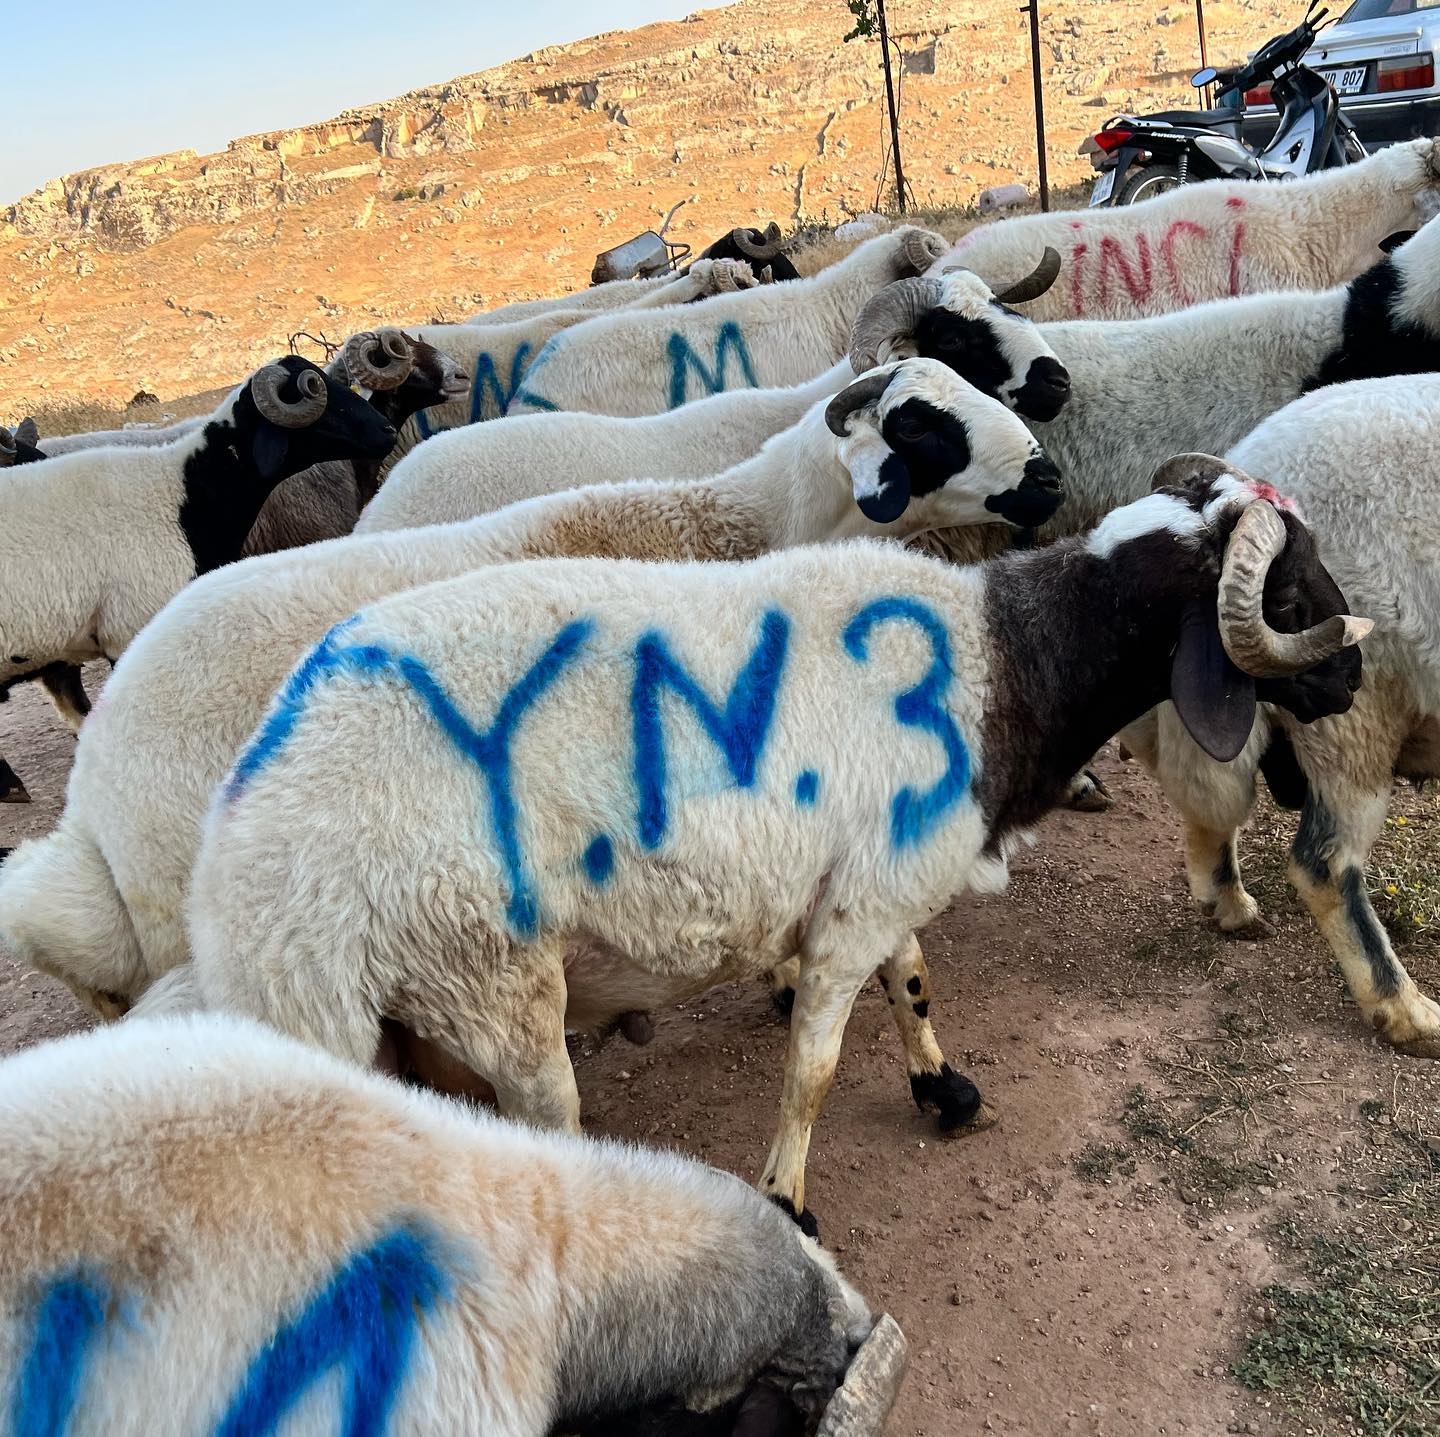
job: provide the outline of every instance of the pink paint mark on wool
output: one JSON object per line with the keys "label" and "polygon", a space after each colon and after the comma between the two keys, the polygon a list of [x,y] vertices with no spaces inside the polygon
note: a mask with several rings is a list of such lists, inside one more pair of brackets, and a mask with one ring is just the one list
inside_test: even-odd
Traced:
{"label": "pink paint mark on wool", "polygon": [[1246,201],[1241,197],[1232,196],[1226,199],[1227,208],[1234,210],[1243,210],[1246,206]]}
{"label": "pink paint mark on wool", "polygon": [[1278,509],[1296,512],[1297,508],[1296,502],[1291,498],[1282,494],[1279,490],[1269,483],[1261,481],[1251,481],[1247,486],[1252,494],[1259,499],[1265,500]]}
{"label": "pink paint mark on wool", "polygon": [[1180,238],[1188,234],[1203,238],[1208,234],[1206,229],[1193,221],[1182,219],[1170,223],[1161,241],[1161,254],[1172,290],[1183,306],[1194,302],[1183,280],[1175,253],[1175,247]]}
{"label": "pink paint mark on wool", "polygon": [[1073,316],[1082,317],[1085,311],[1083,287],[1083,263],[1087,250],[1087,245],[1081,241],[1072,247],[1070,257],[1070,277],[1072,308]]}
{"label": "pink paint mark on wool", "polygon": [[1229,294],[1233,297],[1240,293],[1240,262],[1244,243],[1245,227],[1243,222],[1237,221],[1231,238],[1229,272]]}
{"label": "pink paint mark on wool", "polygon": [[1109,236],[1102,237],[1100,260],[1100,301],[1103,309],[1109,309],[1109,273],[1112,266],[1116,268],[1133,302],[1139,305],[1150,297],[1153,286],[1153,275],[1151,254],[1147,235],[1141,233],[1136,236],[1136,255],[1138,263],[1138,274],[1116,238]]}

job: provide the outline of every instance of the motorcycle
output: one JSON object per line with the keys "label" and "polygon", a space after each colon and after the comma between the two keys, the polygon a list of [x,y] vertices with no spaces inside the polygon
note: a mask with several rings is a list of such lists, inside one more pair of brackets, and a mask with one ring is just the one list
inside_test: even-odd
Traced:
{"label": "motorcycle", "polygon": [[[1313,1],[1300,25],[1266,43],[1248,63],[1222,72],[1208,66],[1191,77],[1196,89],[1216,85],[1217,107],[1198,111],[1168,111],[1142,117],[1117,116],[1080,145],[1099,174],[1089,202],[1091,207],[1131,204],[1185,184],[1216,178],[1265,180],[1288,179],[1361,161],[1367,155],[1327,79],[1302,63],[1330,13]],[[1278,123],[1270,142],[1258,152],[1243,140],[1241,129],[1246,96],[1265,86],[1278,113]]]}

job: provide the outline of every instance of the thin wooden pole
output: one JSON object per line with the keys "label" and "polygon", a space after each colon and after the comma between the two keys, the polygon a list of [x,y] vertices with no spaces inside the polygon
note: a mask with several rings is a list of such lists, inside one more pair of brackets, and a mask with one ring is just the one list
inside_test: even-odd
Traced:
{"label": "thin wooden pole", "polygon": [[906,210],[905,190],[897,109],[894,89],[884,0],[875,0],[882,47],[882,54],[895,172],[898,211],[903,214]]}
{"label": "thin wooden pole", "polygon": [[1050,211],[1049,196],[1042,80],[1040,58],[1040,41],[1038,8],[1039,0],[1030,0],[1029,4],[1021,9],[1029,14],[1032,73],[1036,122],[1038,169],[1041,209],[1045,212]]}

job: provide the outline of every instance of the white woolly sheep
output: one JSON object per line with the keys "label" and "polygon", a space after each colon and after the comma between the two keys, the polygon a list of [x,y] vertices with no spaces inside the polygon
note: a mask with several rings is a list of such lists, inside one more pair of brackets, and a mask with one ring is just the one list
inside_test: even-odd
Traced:
{"label": "white woolly sheep", "polygon": [[[449,355],[472,376],[467,395],[414,416],[401,430],[394,454],[397,460],[422,441],[443,430],[503,416],[529,368],[553,336],[596,319],[592,311],[567,305],[525,317],[494,323],[437,324],[412,327],[412,332]],[[747,263],[723,259],[699,261],[685,274],[671,274],[626,304],[620,312],[647,312],[688,304],[714,296],[732,296],[760,285]]]}
{"label": "white woolly sheep", "polygon": [[1123,741],[1151,769],[1186,821],[1186,861],[1192,894],[1227,931],[1256,925],[1260,911],[1241,880],[1236,835],[1254,804],[1257,769],[1292,753],[1299,766],[1298,791],[1278,795],[1304,812],[1291,851],[1289,877],[1325,935],[1366,1021],[1399,1049],[1413,1055],[1440,1059],[1440,1006],[1419,990],[1399,960],[1371,905],[1363,869],[1385,819],[1394,775],[1420,781],[1440,777],[1440,544],[1435,515],[1440,506],[1440,375],[1426,374],[1333,386],[1303,398],[1267,420],[1231,450],[1229,458],[1295,496],[1343,593],[1378,622],[1366,652],[1365,683],[1347,714],[1302,730],[1274,707],[1264,706],[1242,753],[1231,763],[1217,763],[1186,738],[1164,706],[1125,732]]}
{"label": "white woolly sheep", "polygon": [[394,441],[395,431],[368,403],[306,361],[290,355],[258,370],[199,431],[162,447],[87,450],[7,470],[0,484],[0,694],[57,663],[77,664],[101,656],[114,662],[137,633],[187,581],[236,558],[265,499],[283,479],[325,458],[379,459]]}
{"label": "white woolly sheep", "polygon": [[854,316],[875,291],[893,280],[919,274],[944,250],[944,240],[932,233],[909,225],[861,245],[840,261],[810,278],[710,299],[694,307],[661,315],[612,311],[549,341],[527,370],[506,411],[513,414],[572,409],[619,416],[655,414],[701,396],[739,387],[785,387],[810,379],[846,355]]}
{"label": "white woolly sheep", "polygon": [[436,1043],[493,1085],[503,1112],[574,1129],[580,1104],[563,1034],[761,972],[797,951],[802,963],[777,1137],[760,1188],[803,1216],[805,1155],[856,992],[877,969],[900,1008],[916,956],[913,932],[966,887],[986,892],[1003,883],[1008,842],[1049,808],[1082,758],[1166,693],[1185,699],[1188,721],[1207,734],[1244,702],[1210,661],[1214,634],[1237,664],[1304,672],[1334,710],[1348,705],[1365,623],[1337,615],[1301,634],[1276,633],[1261,612],[1269,570],[1309,600],[1334,590],[1312,548],[1286,542],[1300,526],[1229,475],[1165,489],[1111,516],[1090,536],[964,569],[873,542],[794,550],[735,565],[548,560],[488,569],[382,601],[335,627],[295,670],[210,807],[188,903],[196,977],[207,1004],[247,1014],[361,1063],[374,1057],[384,1016]]}
{"label": "white woolly sheep", "polygon": [[[626,418],[577,412],[511,416],[504,425],[471,426],[442,435],[408,455],[393,471],[356,528],[366,532],[464,520],[521,499],[568,489],[580,479],[591,484],[661,476],[677,479],[712,475],[756,453],[768,438],[797,422],[816,399],[833,394],[870,365],[843,360],[815,379],[793,388],[728,391],[658,415]],[[921,355],[941,360],[977,388],[1030,418],[1051,419],[1068,398],[1069,378],[1033,324],[1005,307],[1016,292],[998,298],[977,276],[959,270],[939,281],[910,279],[889,287],[897,303],[869,305],[854,353],[884,348],[888,359]],[[1026,281],[1023,293],[1033,293],[1051,271],[1048,263]],[[932,311],[917,327],[916,310],[922,304]]]}
{"label": "white woolly sheep", "polygon": [[[1031,525],[1052,512],[1061,495],[1055,473],[1017,417],[933,361],[915,359],[866,375],[731,471],[704,481],[597,486],[528,501],[465,524],[354,539],[249,563],[203,581],[158,617],[119,666],[107,688],[105,709],[81,735],[64,814],[52,835],[21,846],[0,870],[0,930],[33,965],[55,975],[106,1016],[122,1011],[188,955],[182,902],[206,804],[290,668],[331,627],[364,603],[482,566],[542,555],[600,555],[655,559],[737,559],[792,545],[865,533],[904,536],[933,525],[991,520]],[[927,1017],[906,1005],[895,1011],[915,1101],[938,1109],[946,1130],[989,1123],[973,1084],[948,1068]],[[928,1001],[930,980],[917,944],[909,947],[899,979]],[[189,715],[179,741],[166,714]]]}
{"label": "white woolly sheep", "polygon": [[442,1433],[514,1437],[748,1433],[776,1437],[816,1422],[827,1437],[879,1437],[903,1374],[906,1344],[892,1318],[877,1319],[824,1252],[741,1180],[676,1155],[526,1129],[360,1071],[258,1026],[230,1018],[140,1021],[47,1044],[0,1063],[0,1367],[13,1433],[98,1437],[246,1437],[282,1430],[291,1437],[412,1437]]}
{"label": "white woolly sheep", "polygon": [[1217,180],[1180,188],[1137,205],[1022,216],[977,226],[950,248],[931,271],[937,274],[953,263],[971,268],[998,288],[1025,269],[1041,246],[1054,246],[1064,259],[1061,280],[1027,312],[1036,320],[1124,318],[1165,313],[1211,299],[1276,290],[1322,289],[1345,282],[1375,262],[1381,241],[1398,232],[1417,229],[1440,211],[1440,162],[1433,139],[1425,138],[1385,148],[1359,164],[1325,171],[1285,184]]}

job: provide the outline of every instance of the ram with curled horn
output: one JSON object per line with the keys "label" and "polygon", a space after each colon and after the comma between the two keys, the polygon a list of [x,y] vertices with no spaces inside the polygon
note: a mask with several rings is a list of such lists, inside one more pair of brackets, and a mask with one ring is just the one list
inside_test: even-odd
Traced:
{"label": "ram with curled horn", "polygon": [[340,360],[352,380],[373,392],[384,392],[399,388],[412,373],[415,361],[412,342],[398,328],[388,327],[375,331],[362,331],[349,337],[340,351]]}

